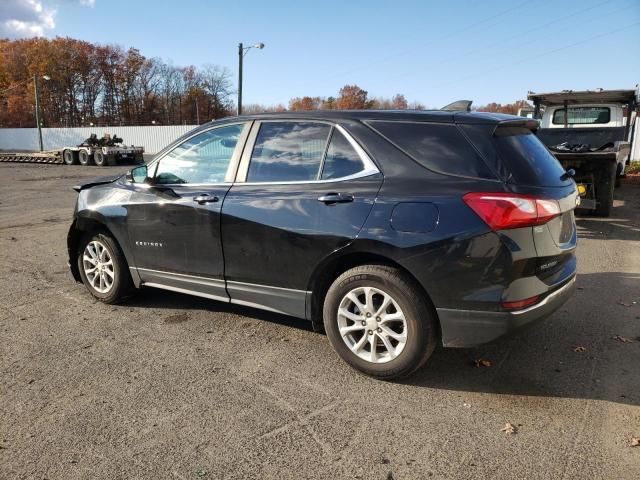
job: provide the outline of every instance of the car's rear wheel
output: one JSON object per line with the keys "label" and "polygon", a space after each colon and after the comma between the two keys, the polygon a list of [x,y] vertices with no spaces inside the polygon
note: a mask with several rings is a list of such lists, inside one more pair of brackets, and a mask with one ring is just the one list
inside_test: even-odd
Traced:
{"label": "car's rear wheel", "polygon": [[409,375],[424,364],[435,348],[437,341],[436,316],[424,293],[414,281],[397,269],[379,265],[366,265],[353,268],[339,276],[330,287],[325,298],[323,315],[325,330],[332,345],[337,352],[349,365],[366,374],[384,379],[389,379]]}
{"label": "car's rear wheel", "polygon": [[78,251],[77,262],[82,281],[93,296],[103,302],[111,304],[124,300],[132,292],[132,283],[125,258],[114,239],[107,235],[100,233],[85,236],[81,242]]}

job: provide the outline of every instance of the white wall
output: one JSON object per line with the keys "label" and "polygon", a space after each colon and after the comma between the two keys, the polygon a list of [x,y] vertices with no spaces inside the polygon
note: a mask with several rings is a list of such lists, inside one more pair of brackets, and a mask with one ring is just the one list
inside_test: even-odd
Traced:
{"label": "white wall", "polygon": [[630,161],[640,161],[640,119],[637,115],[634,130],[634,132],[632,136],[633,140]]}
{"label": "white wall", "polygon": [[[100,137],[105,133],[121,137],[127,145],[143,146],[146,153],[155,154],[174,140],[193,129],[197,125],[174,125],[170,126],[140,126],[118,127],[90,127],[68,128],[42,128],[44,150],[48,150],[77,145],[94,133]],[[37,128],[6,128],[0,130],[0,150],[39,150]]]}

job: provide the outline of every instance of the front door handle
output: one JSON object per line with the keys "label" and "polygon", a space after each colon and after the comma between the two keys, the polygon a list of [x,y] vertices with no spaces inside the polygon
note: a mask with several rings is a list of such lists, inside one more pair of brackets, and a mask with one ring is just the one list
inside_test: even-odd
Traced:
{"label": "front door handle", "polygon": [[353,202],[354,198],[353,195],[348,194],[336,193],[329,193],[318,198],[318,201],[322,202],[328,205],[339,203],[346,203]]}
{"label": "front door handle", "polygon": [[218,202],[219,198],[218,197],[214,195],[210,195],[205,193],[197,196],[192,199],[199,204],[202,205],[206,203],[211,203]]}

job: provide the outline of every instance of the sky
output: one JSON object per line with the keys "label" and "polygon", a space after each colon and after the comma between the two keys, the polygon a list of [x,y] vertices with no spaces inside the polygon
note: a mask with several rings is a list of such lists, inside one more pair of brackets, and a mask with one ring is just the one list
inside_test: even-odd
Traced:
{"label": "sky", "polygon": [[640,82],[640,0],[539,0],[535,2],[514,0],[341,0],[201,1],[69,0],[0,0],[0,37],[65,36],[92,42],[138,48],[146,57],[159,57],[177,66],[215,64],[227,67],[237,81],[238,41],[250,45],[263,41],[265,49],[248,51],[244,65],[243,104],[285,104],[295,96],[336,96],[343,85],[357,84],[372,96],[390,97],[400,92],[408,99],[436,109],[458,99],[472,99],[477,106],[491,102],[506,103],[525,98],[528,91],[556,91],[565,89],[632,88]]}

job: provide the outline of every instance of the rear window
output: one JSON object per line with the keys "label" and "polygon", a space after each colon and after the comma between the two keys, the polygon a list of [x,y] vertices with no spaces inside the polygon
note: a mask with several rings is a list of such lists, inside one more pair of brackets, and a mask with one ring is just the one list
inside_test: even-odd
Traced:
{"label": "rear window", "polygon": [[496,178],[481,157],[454,124],[438,124],[422,122],[397,122],[371,121],[370,125],[404,152],[426,168],[442,173],[457,175],[492,179]]}
{"label": "rear window", "polygon": [[[573,125],[576,124],[605,124],[610,122],[610,109],[607,107],[570,107],[566,109],[567,119],[567,124]],[[564,125],[565,121],[565,109],[554,110],[553,118],[552,120],[554,125]]]}
{"label": "rear window", "polygon": [[530,129],[515,127],[499,127],[494,136],[494,142],[499,157],[506,165],[511,175],[510,182],[534,186],[559,186],[564,185],[571,180],[562,181],[561,176],[566,172],[559,162],[547,149]]}

